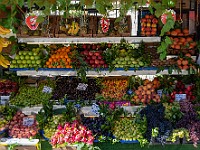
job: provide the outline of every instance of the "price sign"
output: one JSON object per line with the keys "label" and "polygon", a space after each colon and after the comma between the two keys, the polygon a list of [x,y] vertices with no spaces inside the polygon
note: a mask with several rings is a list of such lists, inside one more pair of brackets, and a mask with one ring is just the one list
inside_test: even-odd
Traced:
{"label": "price sign", "polygon": [[47,86],[44,86],[43,90],[42,91],[42,92],[47,93],[52,93],[52,88]]}
{"label": "price sign", "polygon": [[159,89],[161,90],[157,90],[157,94],[161,97],[162,97],[163,89]]}
{"label": "price sign", "polygon": [[23,125],[26,126],[32,126],[33,125],[35,120],[33,119],[35,118],[26,117],[24,118],[23,119]]}
{"label": "price sign", "polygon": [[175,94],[175,100],[178,101],[185,100],[186,98],[186,94]]}
{"label": "price sign", "polygon": [[5,105],[8,104],[10,97],[11,96],[1,96],[0,99],[0,103],[1,105]]}
{"label": "price sign", "polygon": [[77,87],[77,90],[84,91],[87,89],[88,85],[89,84],[79,83]]}

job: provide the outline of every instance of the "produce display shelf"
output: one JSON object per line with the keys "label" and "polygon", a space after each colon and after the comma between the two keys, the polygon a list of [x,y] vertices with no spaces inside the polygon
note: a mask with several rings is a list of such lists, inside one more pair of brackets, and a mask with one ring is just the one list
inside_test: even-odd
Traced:
{"label": "produce display shelf", "polygon": [[18,38],[18,43],[36,44],[60,44],[81,43],[90,43],[88,44],[97,43],[105,42],[110,43],[120,43],[121,39],[123,39],[129,42],[130,43],[139,43],[143,41],[144,42],[159,42],[161,41],[161,37],[69,37],[65,38]]}
{"label": "produce display shelf", "polygon": [[[111,71],[111,72],[107,69],[91,70],[87,71],[87,75],[88,77],[90,76],[94,77],[94,76],[98,77],[115,76],[122,76],[141,75],[148,75],[165,74],[169,74],[168,70],[167,68],[162,71],[158,73],[157,72],[158,68],[156,67],[142,67],[137,69],[133,68],[129,68],[127,71],[122,68],[118,68],[114,71]],[[16,71],[17,75],[20,76],[60,76],[77,76],[77,72],[73,69],[61,68],[40,68],[37,70],[26,68],[17,68],[13,69],[10,69],[10,71]],[[172,71],[172,75],[188,75],[188,71],[187,70],[183,70],[180,72],[176,72],[178,71],[174,70]]]}

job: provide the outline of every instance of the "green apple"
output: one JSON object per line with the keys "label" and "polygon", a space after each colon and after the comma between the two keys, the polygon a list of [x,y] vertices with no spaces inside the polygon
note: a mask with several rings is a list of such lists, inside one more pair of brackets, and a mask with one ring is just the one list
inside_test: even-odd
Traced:
{"label": "green apple", "polygon": [[26,60],[27,64],[31,64],[31,60],[27,60],[27,62]]}
{"label": "green apple", "polygon": [[27,54],[25,57],[26,60],[29,60],[30,58],[29,54],[28,56]]}
{"label": "green apple", "polygon": [[41,58],[38,56],[34,56],[35,61],[36,60],[39,60]]}
{"label": "green apple", "polygon": [[41,60],[38,60],[37,59],[36,64],[40,65],[38,64],[41,64]]}
{"label": "green apple", "polygon": [[23,55],[23,51],[19,51],[19,55]]}
{"label": "green apple", "polygon": [[17,62],[18,61],[14,59],[13,61],[12,59],[12,64],[16,64]]}
{"label": "green apple", "polygon": [[28,62],[26,60],[22,60],[22,64],[26,64]]}
{"label": "green apple", "polygon": [[22,62],[23,61],[19,59],[18,61],[17,59],[17,64],[21,64]]}
{"label": "green apple", "polygon": [[32,60],[35,60],[35,57],[34,56],[30,56],[31,61]]}
{"label": "green apple", "polygon": [[31,51],[27,53],[31,56],[33,55],[33,52],[32,53]]}
{"label": "green apple", "polygon": [[21,56],[17,55],[15,57],[16,60],[20,59],[20,57]]}
{"label": "green apple", "polygon": [[20,55],[20,59],[23,60],[25,59],[24,55]]}

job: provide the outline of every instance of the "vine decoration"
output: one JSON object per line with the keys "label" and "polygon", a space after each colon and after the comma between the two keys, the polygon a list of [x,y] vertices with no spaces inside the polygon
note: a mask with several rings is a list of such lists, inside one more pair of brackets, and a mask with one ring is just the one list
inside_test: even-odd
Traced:
{"label": "vine decoration", "polygon": [[[16,31],[15,27],[18,20],[17,13],[20,13],[25,6],[27,6],[29,11],[35,4],[39,6],[43,6],[44,8],[45,9],[41,10],[44,15],[44,16],[37,17],[39,18],[37,20],[40,24],[40,22],[44,21],[44,17],[50,15],[52,10],[53,11],[57,11],[66,10],[63,17],[64,17],[68,18],[70,9],[72,9],[71,0],[42,0],[44,1],[38,0],[1,0],[0,5],[0,10],[6,10],[7,7],[10,7],[10,11],[6,19],[2,19],[1,23],[0,24],[6,27],[12,29],[15,33]],[[117,0],[80,0],[80,3],[78,9],[82,9],[83,7],[90,8],[93,6],[95,6],[98,12],[104,16],[107,16],[110,11],[114,10]],[[158,1],[150,0],[148,8],[149,10],[153,15],[153,12],[158,19],[165,11],[165,10],[175,6],[176,2],[176,0],[166,0]],[[136,4],[137,4],[137,8],[138,7],[144,6],[147,2],[146,0],[120,0],[120,5],[119,9],[120,15],[118,19],[115,21],[120,21],[126,15],[129,10],[134,9]],[[164,59],[166,57],[167,53],[167,49],[171,41],[167,36],[162,39],[161,45],[158,47],[158,51],[160,54],[160,59]],[[168,19],[167,17],[167,22],[162,28],[160,36],[163,37],[165,33],[169,31],[170,29],[174,28],[175,21],[173,19],[172,15],[169,14]]]}

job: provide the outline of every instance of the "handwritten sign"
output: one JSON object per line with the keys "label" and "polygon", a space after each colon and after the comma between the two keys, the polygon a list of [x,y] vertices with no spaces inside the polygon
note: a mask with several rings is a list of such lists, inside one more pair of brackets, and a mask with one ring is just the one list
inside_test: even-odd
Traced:
{"label": "handwritten sign", "polygon": [[52,88],[47,86],[44,86],[43,90],[41,91],[44,93],[52,93]]}
{"label": "handwritten sign", "polygon": [[77,90],[84,91],[87,89],[88,85],[89,84],[79,83],[77,87]]}
{"label": "handwritten sign", "polygon": [[33,119],[35,118],[26,117],[24,118],[23,119],[23,125],[26,126],[32,126],[33,125],[35,120]]}
{"label": "handwritten sign", "polygon": [[187,99],[186,98],[186,94],[175,94],[175,101],[179,101]]}

